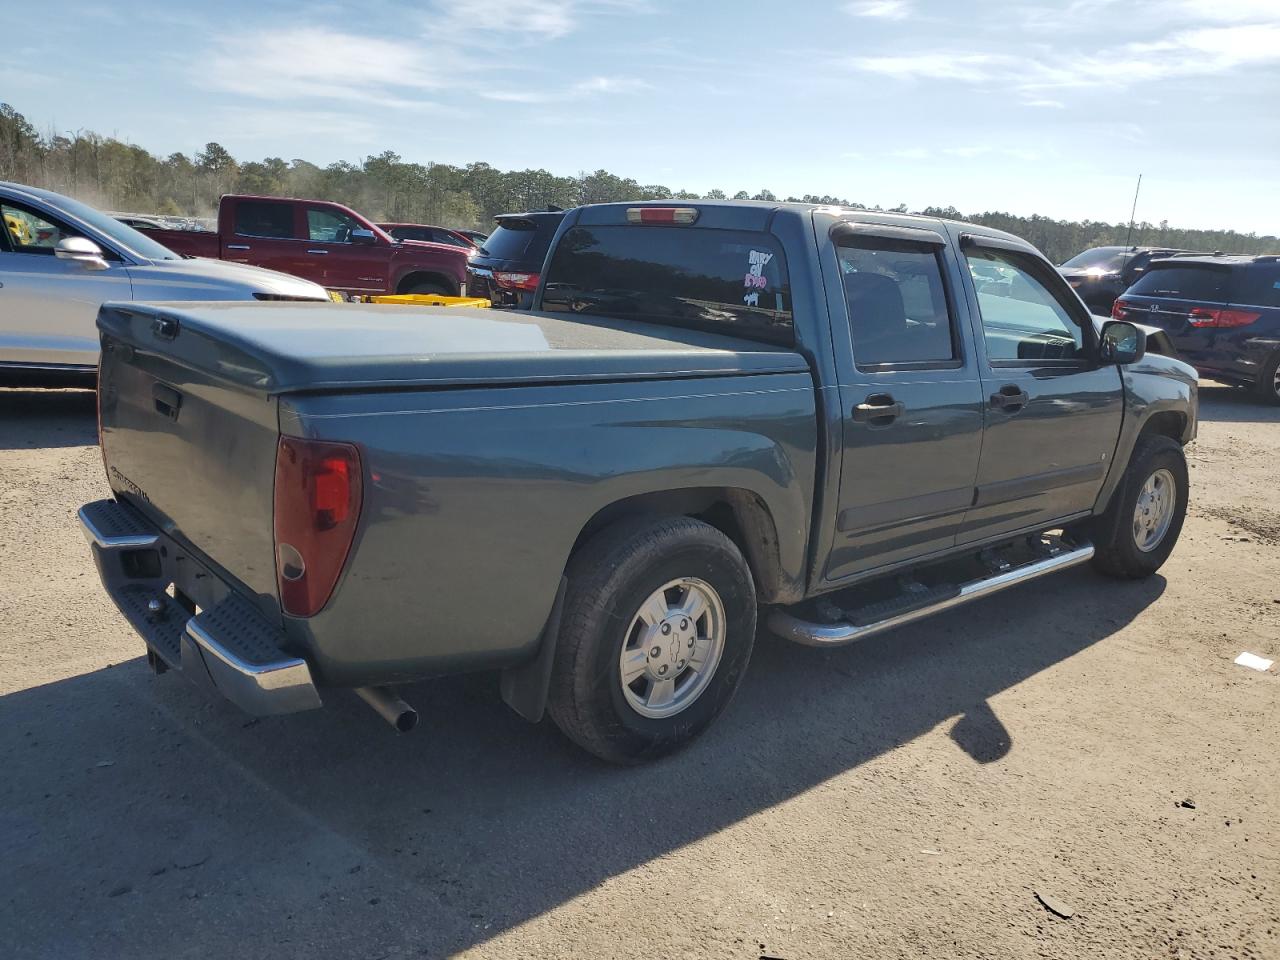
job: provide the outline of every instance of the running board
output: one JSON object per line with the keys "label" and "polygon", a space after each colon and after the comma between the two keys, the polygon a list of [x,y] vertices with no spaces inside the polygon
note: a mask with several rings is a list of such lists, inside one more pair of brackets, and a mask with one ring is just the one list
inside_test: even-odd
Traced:
{"label": "running board", "polygon": [[870,623],[858,624],[848,622],[825,624],[802,620],[782,610],[775,610],[768,619],[768,627],[779,636],[804,645],[822,647],[845,645],[895,627],[909,623],[1044,575],[1084,563],[1094,556],[1094,547],[1090,544],[1084,544],[988,577],[967,582],[952,590],[942,599]]}

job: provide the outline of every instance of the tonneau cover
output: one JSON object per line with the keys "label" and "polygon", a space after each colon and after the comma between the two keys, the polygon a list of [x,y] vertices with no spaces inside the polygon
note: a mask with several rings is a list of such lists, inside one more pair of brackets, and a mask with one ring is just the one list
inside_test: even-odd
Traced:
{"label": "tonneau cover", "polygon": [[[100,312],[99,325],[113,337],[144,349],[158,349],[174,362],[212,373],[224,380],[270,394],[341,389],[687,377],[803,371],[808,367],[802,355],[779,347],[735,338],[646,323],[546,313],[366,304],[282,302],[262,303],[186,302],[182,303],[111,303]],[[156,320],[171,321],[159,326],[172,336],[155,337]]]}

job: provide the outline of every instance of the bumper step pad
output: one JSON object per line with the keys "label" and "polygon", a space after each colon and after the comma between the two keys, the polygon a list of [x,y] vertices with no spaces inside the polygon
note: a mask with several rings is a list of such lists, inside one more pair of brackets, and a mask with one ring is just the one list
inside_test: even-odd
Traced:
{"label": "bumper step pad", "polygon": [[[86,504],[78,514],[107,592],[150,649],[165,664],[204,688],[214,690],[252,715],[274,715],[316,708],[322,705],[306,660],[284,653],[284,631],[266,619],[252,603],[231,590],[220,600],[193,616],[190,601],[185,604],[168,593],[179,558],[189,566],[202,563],[134,509],[111,499]],[[206,569],[204,576],[216,576]]]}

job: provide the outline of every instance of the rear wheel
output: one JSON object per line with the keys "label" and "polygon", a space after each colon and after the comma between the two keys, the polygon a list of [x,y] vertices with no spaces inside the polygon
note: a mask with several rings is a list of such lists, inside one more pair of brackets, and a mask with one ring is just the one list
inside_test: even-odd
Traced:
{"label": "rear wheel", "polygon": [[752,648],[756,625],[756,598],[750,571],[736,545],[717,529],[690,517],[630,521],[607,530],[592,539],[571,561],[549,698],[549,710],[556,724],[575,743],[601,758],[618,763],[637,763],[667,754],[690,742],[725,709],[742,679]]}
{"label": "rear wheel", "polygon": [[1120,484],[1107,510],[1090,524],[1088,529],[1095,547],[1093,566],[1107,575],[1125,579],[1142,579],[1156,572],[1170,555],[1180,533],[1187,505],[1188,473],[1183,449],[1174,439],[1162,435],[1147,435],[1139,438]]}
{"label": "rear wheel", "polygon": [[1253,386],[1253,393],[1259,400],[1273,404],[1280,404],[1280,351],[1276,351],[1263,366],[1259,373],[1258,379]]}

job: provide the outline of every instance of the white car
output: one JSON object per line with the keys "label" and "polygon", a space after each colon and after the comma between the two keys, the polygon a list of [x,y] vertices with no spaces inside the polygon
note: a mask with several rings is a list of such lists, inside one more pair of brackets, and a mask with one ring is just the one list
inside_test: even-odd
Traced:
{"label": "white car", "polygon": [[49,191],[0,181],[0,370],[66,371],[92,370],[98,363],[99,343],[95,322],[99,307],[104,301],[235,300],[328,300],[326,289],[314,283],[271,270],[209,259],[184,259],[142,233],[89,206]]}

